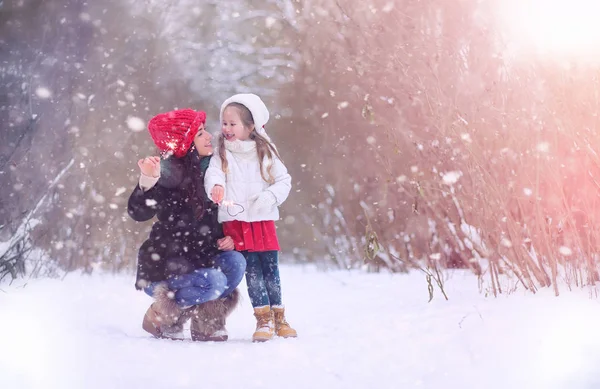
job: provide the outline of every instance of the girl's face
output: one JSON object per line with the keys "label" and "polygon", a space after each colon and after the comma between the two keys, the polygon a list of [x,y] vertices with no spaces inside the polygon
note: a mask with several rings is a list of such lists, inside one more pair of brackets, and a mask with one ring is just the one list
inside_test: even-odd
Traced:
{"label": "girl's face", "polygon": [[209,156],[213,154],[213,147],[211,143],[212,136],[209,132],[205,130],[203,122],[202,123],[194,139],[194,144],[199,155],[202,156]]}
{"label": "girl's face", "polygon": [[253,128],[249,128],[245,127],[241,119],[239,110],[235,107],[227,107],[223,113],[222,132],[225,137],[225,139],[230,141],[239,140],[243,141],[248,139]]}

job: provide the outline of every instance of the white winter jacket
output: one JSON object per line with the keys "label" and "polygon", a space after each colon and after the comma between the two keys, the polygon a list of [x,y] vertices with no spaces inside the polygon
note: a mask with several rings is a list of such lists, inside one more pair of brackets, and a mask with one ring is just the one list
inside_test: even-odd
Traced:
{"label": "white winter jacket", "polygon": [[[274,156],[272,161],[273,165],[271,172],[276,181],[271,185],[261,177],[255,141],[241,141],[227,142],[226,156],[228,163],[228,174],[223,173],[221,160],[218,154],[212,156],[204,178],[205,189],[209,198],[214,185],[222,185],[225,190],[224,201],[219,208],[218,217],[219,222],[223,222],[236,220],[249,222],[260,221],[279,220],[278,206],[282,204],[287,198],[291,189],[291,177],[281,160]],[[266,169],[269,162],[266,157],[263,166],[267,177]],[[261,204],[257,204],[256,197]]]}

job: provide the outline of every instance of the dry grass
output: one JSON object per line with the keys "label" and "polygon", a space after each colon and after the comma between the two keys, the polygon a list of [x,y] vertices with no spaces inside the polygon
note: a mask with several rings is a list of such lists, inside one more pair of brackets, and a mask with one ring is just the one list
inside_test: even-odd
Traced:
{"label": "dry grass", "polygon": [[[304,103],[302,121],[320,133],[319,145],[305,141],[307,149],[318,148],[317,158],[330,161],[317,169],[331,188],[317,193],[311,201],[321,203],[310,219],[332,258],[349,258],[338,266],[359,267],[367,257],[370,269],[388,268],[394,271],[437,265],[444,267],[468,267],[481,276],[492,294],[507,292],[499,279],[509,274],[522,286],[533,292],[543,287],[551,287],[558,294],[558,286],[581,287],[598,281],[596,241],[600,225],[597,216],[600,171],[598,120],[599,81],[594,68],[568,68],[533,58],[507,58],[500,32],[494,26],[493,13],[476,1],[448,2],[442,0],[426,2],[408,0],[397,2],[391,12],[371,12],[370,7],[384,9],[386,1],[359,5],[352,1],[340,0],[329,8],[323,1],[321,17],[316,17],[303,49],[307,64],[294,85],[296,107]],[[373,244],[372,236],[377,236],[378,253],[365,255]]]}

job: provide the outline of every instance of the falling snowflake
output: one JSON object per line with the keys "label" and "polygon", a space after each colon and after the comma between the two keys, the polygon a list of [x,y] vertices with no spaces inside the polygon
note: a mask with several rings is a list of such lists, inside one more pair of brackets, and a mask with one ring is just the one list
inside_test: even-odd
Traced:
{"label": "falling snowflake", "polygon": [[38,97],[44,99],[50,98],[52,95],[51,91],[48,89],[44,87],[38,87],[35,92]]}
{"label": "falling snowflake", "polygon": [[382,9],[382,10],[384,13],[388,13],[392,11],[394,7],[394,3],[391,1],[387,3],[386,4]]}
{"label": "falling snowflake", "polygon": [[529,188],[524,188],[524,190],[523,190],[525,195],[527,196],[531,196],[533,193],[533,191]]}
{"label": "falling snowflake", "polygon": [[510,240],[506,238],[502,238],[501,243],[501,245],[507,248],[511,248],[513,246],[511,241]]}
{"label": "falling snowflake", "polygon": [[124,187],[120,187],[116,190],[115,195],[115,196],[119,196],[126,192],[126,188]]}
{"label": "falling snowflake", "polygon": [[342,109],[348,108],[349,104],[347,101],[343,101],[338,104],[337,108],[341,110]]}
{"label": "falling snowflake", "polygon": [[150,207],[153,207],[157,205],[157,201],[153,199],[146,199],[145,204]]}
{"label": "falling snowflake", "polygon": [[135,132],[139,132],[144,130],[145,128],[145,123],[141,118],[132,116],[129,116],[126,121],[128,126],[131,131]]}
{"label": "falling snowflake", "polygon": [[270,28],[274,26],[276,22],[276,19],[270,16],[265,19],[265,26],[268,28]]}
{"label": "falling snowflake", "polygon": [[327,112],[325,113],[323,113],[321,117],[322,119],[323,117],[323,119],[328,117],[329,115],[329,113]]}
{"label": "falling snowflake", "polygon": [[105,202],[105,197],[100,194],[96,193],[92,193],[92,197],[95,202],[101,204]]}
{"label": "falling snowflake", "polygon": [[545,153],[549,152],[550,146],[551,145],[547,142],[542,142],[538,144],[537,147],[536,147],[539,152]]}
{"label": "falling snowflake", "polygon": [[442,178],[444,183],[447,185],[451,185],[455,184],[462,175],[462,172],[458,171],[452,171],[445,173]]}
{"label": "falling snowflake", "polygon": [[572,255],[572,251],[569,247],[563,246],[562,245],[559,249],[559,253],[565,257],[570,256]]}
{"label": "falling snowflake", "polygon": [[150,283],[146,280],[145,279],[141,279],[135,283],[141,289],[143,289],[147,287]]}

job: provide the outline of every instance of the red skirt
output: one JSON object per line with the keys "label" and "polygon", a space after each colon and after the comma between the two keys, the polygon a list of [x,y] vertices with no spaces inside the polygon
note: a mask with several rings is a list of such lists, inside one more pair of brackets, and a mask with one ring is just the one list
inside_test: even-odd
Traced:
{"label": "red skirt", "polygon": [[222,224],[224,236],[229,236],[234,240],[235,246],[235,250],[240,251],[258,252],[269,251],[279,251],[280,247],[277,238],[275,225],[274,221],[259,221],[255,222],[233,221],[229,221]]}

